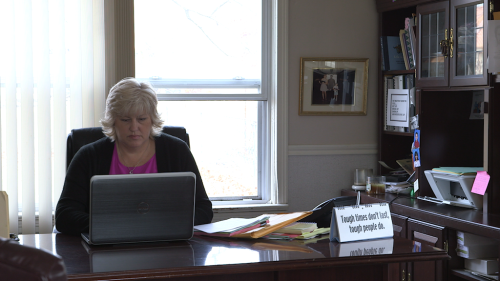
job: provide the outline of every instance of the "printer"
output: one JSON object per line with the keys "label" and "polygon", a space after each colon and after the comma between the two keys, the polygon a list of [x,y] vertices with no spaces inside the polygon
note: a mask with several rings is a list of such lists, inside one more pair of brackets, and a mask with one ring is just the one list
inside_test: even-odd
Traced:
{"label": "printer", "polygon": [[430,170],[426,170],[424,173],[436,197],[437,198],[427,197],[418,197],[419,199],[468,208],[478,209],[482,209],[483,205],[483,196],[478,194],[472,193],[471,191],[476,175],[463,175],[446,173]]}

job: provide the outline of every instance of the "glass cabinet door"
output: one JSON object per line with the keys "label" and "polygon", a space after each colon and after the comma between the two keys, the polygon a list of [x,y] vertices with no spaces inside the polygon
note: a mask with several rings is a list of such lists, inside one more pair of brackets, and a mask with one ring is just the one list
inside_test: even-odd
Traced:
{"label": "glass cabinet door", "polygon": [[449,27],[448,29],[449,20],[448,16],[449,4],[448,0],[432,4],[417,7],[418,21],[418,32],[419,36],[417,72],[417,86],[446,86],[448,83],[449,56],[447,53],[447,49],[443,49],[443,42],[449,38]]}
{"label": "glass cabinet door", "polygon": [[451,61],[450,86],[479,85],[487,84],[487,78],[485,65],[486,43],[485,24],[488,18],[487,5],[482,1],[470,1],[458,0],[451,2],[452,6],[451,9],[452,13],[450,17],[453,35],[452,39],[454,48],[451,54]]}
{"label": "glass cabinet door", "polygon": [[450,0],[417,6],[418,24],[418,38],[417,79],[416,83],[418,87],[455,86],[464,86],[487,85],[487,72],[485,62],[487,44],[485,30],[488,18],[487,0]]}

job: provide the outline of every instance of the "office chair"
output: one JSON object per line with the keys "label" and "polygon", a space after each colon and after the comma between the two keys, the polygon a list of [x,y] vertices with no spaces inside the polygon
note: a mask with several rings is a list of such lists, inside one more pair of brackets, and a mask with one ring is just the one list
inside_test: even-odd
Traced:
{"label": "office chair", "polygon": [[[67,170],[72,159],[81,147],[87,144],[91,143],[100,139],[105,136],[102,131],[102,127],[91,127],[87,128],[73,129],[68,136],[67,141],[66,164]],[[186,142],[189,147],[190,145],[189,140],[189,136],[186,131],[185,127],[171,126],[163,126],[162,132],[176,137]]]}
{"label": "office chair", "polygon": [[59,257],[40,249],[22,245],[13,240],[0,237],[0,280],[7,280],[40,281],[67,281],[67,274],[63,260]]}

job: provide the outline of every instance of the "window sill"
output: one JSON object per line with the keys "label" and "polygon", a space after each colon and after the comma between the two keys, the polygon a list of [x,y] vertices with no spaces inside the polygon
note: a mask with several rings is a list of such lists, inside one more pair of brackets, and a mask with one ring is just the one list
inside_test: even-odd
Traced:
{"label": "window sill", "polygon": [[214,205],[213,208],[214,213],[217,212],[217,213],[241,211],[249,212],[276,211],[286,211],[288,208],[288,204],[254,204],[242,205],[238,205],[234,204],[236,205]]}
{"label": "window sill", "polygon": [[214,222],[230,218],[238,217],[243,218],[249,218],[256,217],[262,214],[269,213],[275,213],[286,212],[288,209],[288,204],[247,204],[245,205],[214,205],[213,207],[214,217],[212,222]]}

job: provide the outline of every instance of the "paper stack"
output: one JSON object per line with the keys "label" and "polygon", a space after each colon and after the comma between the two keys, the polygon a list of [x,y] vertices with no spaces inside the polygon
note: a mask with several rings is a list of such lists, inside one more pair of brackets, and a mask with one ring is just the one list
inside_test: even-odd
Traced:
{"label": "paper stack", "polygon": [[194,226],[194,235],[203,235],[224,237],[243,238],[261,238],[279,229],[289,225],[311,214],[312,214],[311,210],[304,212],[285,213],[275,214],[264,214],[258,217],[251,219],[233,218],[218,222],[201,225]]}
{"label": "paper stack", "polygon": [[318,228],[317,223],[311,222],[296,222],[289,225],[279,229],[268,235],[264,238],[273,239],[307,239],[315,237],[321,234],[329,233],[330,228]]}
{"label": "paper stack", "polygon": [[274,231],[275,233],[279,233],[298,234],[300,235],[311,232],[317,229],[317,224],[313,222],[296,222],[289,225]]}
{"label": "paper stack", "polygon": [[254,218],[247,219],[243,218],[232,218],[214,223],[207,224],[195,226],[194,229],[195,230],[194,234],[197,235],[215,236],[222,237],[229,237],[252,230],[266,225],[269,221],[269,215],[261,215],[261,216]]}

